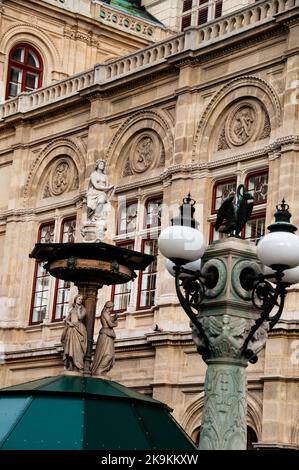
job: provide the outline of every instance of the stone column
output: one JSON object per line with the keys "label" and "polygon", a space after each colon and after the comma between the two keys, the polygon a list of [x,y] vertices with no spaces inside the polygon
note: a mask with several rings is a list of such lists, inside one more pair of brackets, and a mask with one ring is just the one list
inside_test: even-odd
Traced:
{"label": "stone column", "polygon": [[[244,281],[247,274],[255,276],[261,272],[261,268],[256,256],[256,248],[253,242],[233,238],[216,242],[209,246],[203,260],[202,274],[207,275],[212,272],[216,275],[215,280],[206,290],[200,313],[196,317],[203,328],[201,332],[193,326],[193,339],[200,353],[208,366],[205,379],[205,400],[200,439],[200,449],[208,449],[239,450],[246,449],[246,430],[247,426],[246,417],[246,378],[245,371],[248,359],[243,352],[244,343],[259,314],[255,309],[251,301],[251,291]],[[268,324],[263,324],[249,343],[247,349],[251,350],[250,358],[252,362],[256,361],[256,355],[263,347],[267,338]]]}

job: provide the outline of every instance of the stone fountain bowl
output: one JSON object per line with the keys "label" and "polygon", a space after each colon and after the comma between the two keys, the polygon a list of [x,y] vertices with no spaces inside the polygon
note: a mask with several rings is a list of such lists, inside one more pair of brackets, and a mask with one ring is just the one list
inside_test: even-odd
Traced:
{"label": "stone fountain bowl", "polygon": [[136,277],[135,270],[143,270],[156,258],[153,256],[119,247],[101,242],[95,243],[37,243],[28,257],[47,262],[45,266],[51,275],[57,278],[76,283],[79,282],[96,282],[103,285],[120,284],[126,283]]}

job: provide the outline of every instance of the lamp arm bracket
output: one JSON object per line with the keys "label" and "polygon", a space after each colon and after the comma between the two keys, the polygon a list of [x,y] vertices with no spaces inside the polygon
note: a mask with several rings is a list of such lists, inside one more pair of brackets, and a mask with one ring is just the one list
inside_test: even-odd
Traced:
{"label": "lamp arm bracket", "polygon": [[209,348],[209,342],[202,325],[199,321],[196,315],[192,309],[199,311],[199,306],[204,297],[205,291],[205,287],[201,279],[199,271],[196,272],[183,269],[189,272],[187,273],[192,275],[192,277],[185,279],[180,279],[181,269],[175,269],[175,278],[176,292],[180,303],[190,320],[197,329],[205,345],[202,351],[198,351],[204,356],[202,357],[207,357]]}
{"label": "lamp arm bracket", "polygon": [[[262,277],[254,286],[252,294],[252,302],[255,307],[261,311],[260,317],[256,320],[243,344],[242,353],[250,362],[254,363],[257,361],[257,357],[248,347],[249,342],[252,340],[256,332],[265,321],[269,321],[269,331],[272,330],[275,325],[280,319],[284,306],[286,294],[286,289],[288,285],[281,282],[278,282],[275,288],[267,281],[267,276]],[[278,309],[272,317],[270,316],[271,312],[276,305]],[[256,298],[261,301],[261,305],[257,303]]]}

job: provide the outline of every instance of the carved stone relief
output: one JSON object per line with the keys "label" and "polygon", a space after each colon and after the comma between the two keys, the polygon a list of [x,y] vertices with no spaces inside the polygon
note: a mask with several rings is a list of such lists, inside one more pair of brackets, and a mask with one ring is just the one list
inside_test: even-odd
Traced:
{"label": "carved stone relief", "polygon": [[270,136],[271,128],[269,117],[266,111],[258,101],[254,100],[249,100],[247,101],[243,101],[232,107],[225,117],[223,126],[220,131],[217,148],[218,151],[242,146],[248,143],[265,138]]}
{"label": "carved stone relief", "polygon": [[122,176],[128,176],[145,172],[151,168],[159,166],[160,167],[165,165],[165,152],[162,143],[156,134],[152,132],[149,132],[136,135],[125,150],[126,159],[122,174]]}
{"label": "carved stone relief", "polygon": [[58,196],[64,193],[78,188],[79,184],[78,173],[76,168],[74,164],[70,158],[64,157],[55,161],[51,166],[48,173],[44,187],[43,194],[43,198]]}
{"label": "carved stone relief", "polygon": [[148,136],[144,136],[138,141],[132,149],[132,156],[131,160],[132,168],[134,172],[139,173],[146,171],[151,165],[153,161],[154,155],[154,144],[152,138]]}
{"label": "carved stone relief", "polygon": [[228,141],[231,145],[238,146],[243,145],[249,141],[252,138],[255,131],[257,118],[257,110],[252,105],[246,104],[242,104],[232,111],[229,116],[226,125],[226,136]]}

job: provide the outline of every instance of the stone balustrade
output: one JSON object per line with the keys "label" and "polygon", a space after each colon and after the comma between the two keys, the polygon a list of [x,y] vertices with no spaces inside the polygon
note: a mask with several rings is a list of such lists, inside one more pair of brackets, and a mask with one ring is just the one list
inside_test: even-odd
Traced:
{"label": "stone balustrade", "polygon": [[184,32],[120,58],[114,59],[106,63],[96,65],[94,69],[73,76],[38,90],[28,93],[22,93],[17,97],[9,100],[0,106],[0,121],[19,112],[23,113],[64,99],[75,95],[81,90],[95,84],[105,84],[126,77],[139,71],[165,63],[171,57],[182,52],[190,50],[197,50],[238,33],[275,20],[275,16],[293,8],[299,5],[299,0],[262,0],[247,7],[196,28],[189,28]]}
{"label": "stone balustrade", "polygon": [[222,40],[231,35],[271,21],[275,18],[275,15],[282,13],[296,6],[299,6],[298,0],[270,0],[266,1],[261,1],[244,8],[235,11],[235,12],[208,23],[199,28],[187,30],[186,35],[191,37],[186,39],[186,49],[188,46],[192,49],[197,49],[213,41]]}
{"label": "stone balustrade", "polygon": [[9,117],[9,116],[18,112],[26,112],[64,99],[74,95],[79,91],[94,84],[94,78],[95,76],[94,69],[93,69],[86,72],[74,75],[70,78],[64,79],[47,87],[35,90],[31,92],[22,93],[17,97],[9,100],[0,106],[0,118],[3,119]]}

